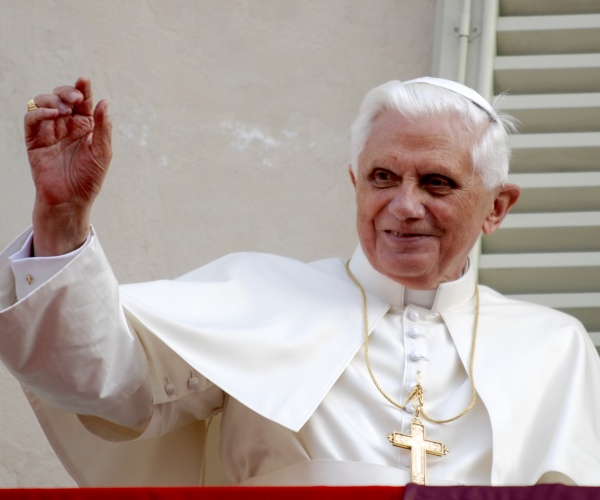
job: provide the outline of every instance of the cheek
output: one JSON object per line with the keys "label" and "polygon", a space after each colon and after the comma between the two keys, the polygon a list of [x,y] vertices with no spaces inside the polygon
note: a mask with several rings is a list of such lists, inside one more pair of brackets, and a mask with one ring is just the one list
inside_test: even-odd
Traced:
{"label": "cheek", "polygon": [[375,231],[375,221],[372,213],[364,205],[357,210],[357,228],[360,234],[364,237],[371,233]]}
{"label": "cheek", "polygon": [[432,217],[432,222],[444,235],[443,239],[445,245],[454,245],[461,241],[472,238],[472,233],[477,232],[474,228],[478,214],[474,213],[475,207],[465,207],[460,204],[449,204],[442,201],[438,201],[429,205],[429,212]]}
{"label": "cheek", "polygon": [[356,200],[356,213],[357,225],[359,230],[364,229],[367,225],[370,219],[367,201],[364,196],[357,189]]}
{"label": "cheek", "polygon": [[364,219],[366,221],[373,221],[377,215],[385,206],[385,201],[380,193],[376,192],[357,190],[356,200],[357,204],[357,213],[360,220]]}
{"label": "cheek", "polygon": [[443,227],[447,246],[451,246],[457,249],[463,249],[463,246],[468,252],[481,233],[485,216],[484,212],[475,204],[470,203],[445,210],[438,220]]}

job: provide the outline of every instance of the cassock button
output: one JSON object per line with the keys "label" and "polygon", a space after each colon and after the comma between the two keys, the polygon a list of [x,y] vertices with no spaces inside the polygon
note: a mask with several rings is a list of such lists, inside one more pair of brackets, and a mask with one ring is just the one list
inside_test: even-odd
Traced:
{"label": "cassock button", "polygon": [[413,338],[417,338],[421,336],[421,332],[418,328],[414,327],[411,327],[408,332],[410,337]]}
{"label": "cassock button", "polygon": [[409,319],[412,321],[419,321],[420,319],[420,315],[417,311],[413,310],[411,310],[408,315]]}
{"label": "cassock button", "polygon": [[411,414],[414,414],[415,410],[412,404],[411,403],[407,403],[405,406],[406,413],[407,412]]}
{"label": "cassock button", "polygon": [[169,383],[165,385],[165,392],[168,396],[172,396],[175,395],[176,391],[176,389],[175,385]]}
{"label": "cassock button", "polygon": [[199,388],[200,384],[199,378],[193,377],[188,380],[188,387],[193,390],[197,390]]}
{"label": "cassock button", "polygon": [[418,350],[414,350],[410,352],[409,356],[412,361],[418,361],[425,358],[424,357],[423,354]]}

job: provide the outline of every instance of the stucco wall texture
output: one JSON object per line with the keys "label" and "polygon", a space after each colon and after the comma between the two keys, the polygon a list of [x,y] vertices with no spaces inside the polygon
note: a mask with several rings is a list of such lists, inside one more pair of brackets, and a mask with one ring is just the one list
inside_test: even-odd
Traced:
{"label": "stucco wall texture", "polygon": [[[80,74],[91,77],[96,97],[108,97],[113,121],[114,159],[103,191],[96,204],[92,220],[120,281],[128,282],[175,276],[227,253],[246,250],[277,253],[304,260],[351,255],[356,244],[353,190],[346,173],[349,159],[349,128],[363,94],[373,86],[391,79],[408,79],[430,73],[434,22],[435,0],[102,0],[0,0],[0,146],[2,179],[0,183],[0,246],[4,247],[30,224],[33,190],[22,138],[22,121],[27,99],[63,84],[72,84]],[[3,368],[0,372],[0,487],[54,487],[74,485],[48,446],[17,384]]]}

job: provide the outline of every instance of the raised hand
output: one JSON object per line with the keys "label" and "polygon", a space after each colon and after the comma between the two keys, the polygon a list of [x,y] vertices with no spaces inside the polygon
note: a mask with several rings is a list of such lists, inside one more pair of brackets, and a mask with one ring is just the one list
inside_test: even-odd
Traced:
{"label": "raised hand", "polygon": [[92,205],[100,190],[112,157],[111,140],[111,122],[107,111],[108,105],[103,99],[94,107],[90,80],[80,77],[73,87],[65,86],[55,88],[54,93],[36,96],[34,101],[38,108],[25,114],[25,140],[36,192],[33,215],[34,235],[34,250],[36,256],[64,254],[80,246],[87,239]]}

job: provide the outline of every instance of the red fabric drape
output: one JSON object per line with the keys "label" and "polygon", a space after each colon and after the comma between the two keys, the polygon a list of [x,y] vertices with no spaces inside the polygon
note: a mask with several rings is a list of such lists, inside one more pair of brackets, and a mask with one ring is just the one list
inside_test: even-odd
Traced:
{"label": "red fabric drape", "polygon": [[542,485],[526,487],[426,487],[410,484],[405,487],[240,487],[189,487],[167,488],[89,488],[49,489],[0,489],[0,500],[197,500],[372,500],[600,500],[600,488],[582,487],[571,487],[560,485]]}
{"label": "red fabric drape", "polygon": [[0,489],[0,500],[139,500],[291,500],[402,500],[404,488],[398,487],[195,487],[181,487],[177,488],[84,488],[54,489]]}

